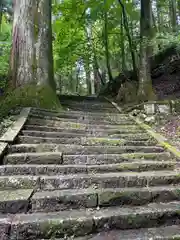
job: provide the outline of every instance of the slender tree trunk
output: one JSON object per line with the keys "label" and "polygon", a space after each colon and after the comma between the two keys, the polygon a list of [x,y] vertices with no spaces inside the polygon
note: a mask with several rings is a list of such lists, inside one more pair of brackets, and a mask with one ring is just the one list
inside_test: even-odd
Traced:
{"label": "slender tree trunk", "polygon": [[180,19],[180,1],[178,0],[177,5],[178,11],[178,15]]}
{"label": "slender tree trunk", "polygon": [[139,77],[139,81],[138,98],[140,101],[149,100],[154,100],[155,96],[153,90],[151,76],[150,69],[149,56],[151,52],[152,48],[149,44],[149,40],[151,39],[152,25],[151,3],[151,1],[149,0],[141,0],[141,8],[140,29],[140,35],[141,39],[140,46],[140,60]]}
{"label": "slender tree trunk", "polygon": [[159,32],[163,32],[164,29],[163,22],[162,7],[161,0],[156,0],[156,6],[157,16],[158,30]]}
{"label": "slender tree trunk", "polygon": [[14,13],[13,30],[12,34],[13,38],[11,54],[11,68],[12,86],[15,87],[29,83],[33,82],[35,79],[36,62],[35,61],[35,33],[34,29],[35,21],[34,23],[35,17],[36,0],[14,0]]}
{"label": "slender tree trunk", "polygon": [[177,18],[176,11],[177,7],[176,4],[176,0],[169,0],[169,9],[170,21],[171,27],[173,32],[176,32],[177,28]]}
{"label": "slender tree trunk", "polygon": [[105,8],[104,15],[104,42],[105,48],[106,64],[108,73],[109,81],[112,82],[113,80],[112,71],[111,73],[110,58],[109,49],[108,34],[108,25],[107,12]]}
{"label": "slender tree trunk", "polygon": [[125,40],[124,33],[123,18],[123,14],[122,13],[121,22],[121,52],[122,66],[122,71],[125,71],[126,69],[126,63],[125,60],[126,62],[125,57],[125,48],[124,44]]}
{"label": "slender tree trunk", "polygon": [[132,61],[133,69],[135,76],[137,76],[137,66],[135,52],[135,47],[132,40],[130,33],[128,22],[127,16],[126,13],[125,7],[121,0],[119,0],[120,5],[121,5],[123,17],[124,27],[126,31],[127,36],[129,44],[129,49],[130,47]]}

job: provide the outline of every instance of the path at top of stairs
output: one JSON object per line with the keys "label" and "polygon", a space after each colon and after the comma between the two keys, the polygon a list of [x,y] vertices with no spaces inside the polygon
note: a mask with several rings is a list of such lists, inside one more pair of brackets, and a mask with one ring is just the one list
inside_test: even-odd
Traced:
{"label": "path at top of stairs", "polygon": [[28,118],[19,120],[23,126],[13,141],[6,146],[0,143],[1,148],[6,147],[0,168],[0,240],[32,240],[55,239],[98,240],[173,239],[180,236],[180,179],[179,162],[173,155],[162,147],[136,123],[126,114],[121,113],[108,102],[102,99],[82,97],[71,97],[61,96],[61,104],[69,110],[60,112],[50,111],[43,109],[31,109],[28,113]]}

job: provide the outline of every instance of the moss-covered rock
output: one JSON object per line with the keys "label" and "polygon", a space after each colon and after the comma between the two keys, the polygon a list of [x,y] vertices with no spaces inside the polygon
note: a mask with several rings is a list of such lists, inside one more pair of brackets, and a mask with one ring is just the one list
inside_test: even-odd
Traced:
{"label": "moss-covered rock", "polygon": [[48,86],[47,85],[39,86],[33,84],[29,85],[30,84],[14,89],[15,90],[9,89],[7,92],[1,99],[0,97],[0,120],[4,117],[8,115],[9,112],[17,108],[22,107],[34,107],[50,109],[54,109],[56,110],[61,108],[61,106],[55,92]]}

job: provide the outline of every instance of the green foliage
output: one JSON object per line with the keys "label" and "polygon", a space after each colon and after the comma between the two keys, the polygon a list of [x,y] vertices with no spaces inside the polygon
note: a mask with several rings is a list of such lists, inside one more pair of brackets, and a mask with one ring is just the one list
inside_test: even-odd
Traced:
{"label": "green foliage", "polygon": [[3,14],[2,18],[0,36],[0,89],[5,89],[7,82],[9,67],[10,56],[11,42],[11,32],[12,28],[11,24],[7,21],[4,15]]}
{"label": "green foliage", "polygon": [[1,119],[6,116],[7,116],[10,111],[17,108],[22,107],[33,107],[44,108],[53,110],[59,110],[61,107],[60,103],[54,91],[48,86],[38,86],[31,84],[32,85],[28,85],[21,87],[20,87],[14,90],[9,90],[5,96],[0,98],[0,117]]}

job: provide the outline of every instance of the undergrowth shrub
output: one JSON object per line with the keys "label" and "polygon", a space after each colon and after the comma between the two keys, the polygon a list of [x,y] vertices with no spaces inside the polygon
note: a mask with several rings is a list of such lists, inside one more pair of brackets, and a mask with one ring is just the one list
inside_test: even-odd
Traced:
{"label": "undergrowth shrub", "polygon": [[42,86],[38,86],[33,84],[28,85],[21,87],[17,88],[14,90],[8,90],[6,94],[2,97],[0,99],[0,120],[6,116],[7,116],[9,112],[22,107],[32,107],[43,108],[51,110],[59,110],[61,107],[59,100],[55,93],[50,87],[46,85]]}

